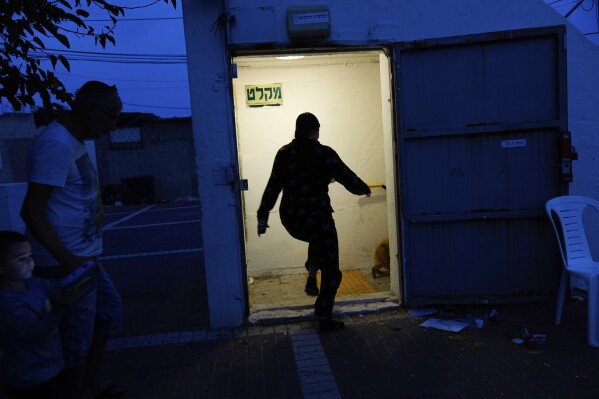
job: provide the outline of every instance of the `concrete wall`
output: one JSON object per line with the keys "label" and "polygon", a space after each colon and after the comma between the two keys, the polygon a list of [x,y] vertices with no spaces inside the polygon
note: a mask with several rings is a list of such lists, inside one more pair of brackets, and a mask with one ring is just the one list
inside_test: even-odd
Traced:
{"label": "concrete wall", "polygon": [[197,197],[197,177],[195,169],[195,155],[190,118],[183,119],[169,119],[161,121],[149,122],[140,127],[142,141],[143,145],[138,148],[110,148],[108,136],[96,142],[96,153],[98,165],[98,171],[101,187],[112,184],[117,185],[124,179],[142,176],[153,176],[153,201],[170,201],[190,196]]}
{"label": "concrete wall", "polygon": [[27,154],[30,146],[36,133],[36,128],[32,114],[28,113],[9,113],[0,115],[0,183],[5,183],[22,182],[26,181],[26,164]]}
{"label": "concrete wall", "polygon": [[9,113],[7,114],[0,115],[0,138],[15,138],[30,137],[34,135],[36,130],[33,115],[29,113]]}
{"label": "concrete wall", "polygon": [[26,169],[26,165],[29,149],[35,139],[32,137],[25,137],[21,138],[0,138],[0,183],[24,182],[27,180]]}
{"label": "concrete wall", "polygon": [[[286,29],[286,8],[300,3],[291,1],[262,2],[254,0],[232,0],[227,2],[183,2],[192,111],[198,156],[200,195],[205,215],[218,212],[220,223],[209,219],[202,228],[211,235],[204,234],[207,274],[211,320],[217,323],[233,323],[244,303],[236,298],[244,295],[243,282],[238,285],[230,280],[244,275],[234,269],[244,262],[242,253],[237,251],[240,237],[237,217],[240,213],[235,193],[214,184],[212,169],[223,164],[229,165],[236,163],[236,143],[231,121],[231,101],[227,86],[231,80],[225,48],[227,40],[236,48],[286,49],[295,47],[346,46],[385,46],[394,42],[455,36],[506,30],[567,24],[569,118],[574,142],[581,159],[574,164],[575,181],[571,186],[571,193],[599,198],[599,181],[596,177],[598,146],[599,110],[596,106],[599,86],[599,50],[574,27],[541,0],[400,0],[392,2],[385,0],[360,1],[354,0],[331,0],[326,2],[330,10],[332,28],[329,38],[308,44],[290,43]],[[225,259],[231,262],[226,269],[230,273],[226,282],[219,281],[220,273],[211,274],[211,270],[221,267]],[[236,18],[230,25],[215,23],[225,11]]]}
{"label": "concrete wall", "polygon": [[245,292],[247,287],[242,246],[243,232],[240,217],[240,195],[233,185],[228,184],[219,178],[226,169],[237,170],[237,153],[233,120],[233,108],[227,54],[225,49],[226,33],[218,22],[223,10],[221,1],[194,2],[187,1],[182,4],[187,48],[190,94],[200,202],[203,217],[202,224],[210,322],[212,327],[237,326],[243,322],[247,309],[247,298]]}
{"label": "concrete wall", "polygon": [[23,200],[25,196],[27,188],[27,185],[24,181],[19,183],[8,183],[0,184],[0,230],[10,230],[17,231],[24,234],[26,227],[24,222],[20,217],[20,212]]}

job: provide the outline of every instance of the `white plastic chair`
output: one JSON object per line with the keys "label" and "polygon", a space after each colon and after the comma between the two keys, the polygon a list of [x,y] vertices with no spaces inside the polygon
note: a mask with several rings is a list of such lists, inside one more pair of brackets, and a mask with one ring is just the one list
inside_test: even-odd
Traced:
{"label": "white plastic chair", "polygon": [[583,224],[583,211],[588,207],[594,208],[599,213],[599,201],[584,196],[559,196],[546,202],[546,211],[553,226],[557,239],[564,267],[562,271],[558,295],[555,325],[560,324],[570,274],[578,277],[587,284],[588,312],[588,345],[599,348],[599,262],[594,262],[590,252]]}

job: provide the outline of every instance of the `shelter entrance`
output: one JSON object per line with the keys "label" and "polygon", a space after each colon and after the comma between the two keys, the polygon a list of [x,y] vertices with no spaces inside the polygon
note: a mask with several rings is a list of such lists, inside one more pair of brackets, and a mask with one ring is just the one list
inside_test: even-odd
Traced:
{"label": "shelter entrance", "polygon": [[[248,184],[248,189],[242,193],[245,250],[247,269],[250,317],[258,312],[290,309],[312,312],[315,297],[307,296],[304,290],[307,274],[305,267],[308,245],[291,237],[281,224],[278,211],[280,199],[270,214],[269,227],[265,235],[258,237],[256,212],[271,172],[273,161],[278,149],[293,140],[296,117],[305,111],[316,115],[321,123],[319,142],[333,148],[353,171],[372,187],[371,197],[353,195],[338,183],[331,183],[329,189],[339,240],[340,266],[343,273],[343,281],[337,295],[336,306],[360,306],[364,303],[390,303],[400,297],[400,277],[398,259],[395,172],[392,93],[390,79],[390,60],[382,50],[323,54],[303,53],[293,56],[283,55],[238,56],[232,60],[238,74],[233,83],[240,175]],[[373,251],[381,238],[388,238],[390,243],[390,266],[373,275]]]}

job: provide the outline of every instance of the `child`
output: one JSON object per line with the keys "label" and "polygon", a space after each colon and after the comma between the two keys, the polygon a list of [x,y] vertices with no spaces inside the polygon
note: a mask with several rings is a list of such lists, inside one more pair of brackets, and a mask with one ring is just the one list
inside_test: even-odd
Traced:
{"label": "child", "polygon": [[58,376],[64,365],[60,338],[57,326],[61,320],[64,308],[73,299],[63,295],[52,302],[48,299],[56,297],[59,287],[53,287],[44,281],[32,276],[34,265],[30,244],[24,235],[13,231],[0,231],[0,336],[2,340],[2,382],[8,399],[27,399],[32,398],[61,399],[65,397],[58,382]]}

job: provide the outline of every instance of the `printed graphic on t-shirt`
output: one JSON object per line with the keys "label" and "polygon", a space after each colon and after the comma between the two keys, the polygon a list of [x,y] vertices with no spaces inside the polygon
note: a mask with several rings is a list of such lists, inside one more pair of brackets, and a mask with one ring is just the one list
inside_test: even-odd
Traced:
{"label": "printed graphic on t-shirt", "polygon": [[95,171],[88,154],[86,154],[78,159],[75,162],[81,181],[80,187],[81,191],[81,198],[87,198],[86,203],[83,204],[84,214],[84,224],[81,238],[82,242],[92,242],[102,237],[101,222],[101,218],[98,218],[97,193],[97,179]]}

